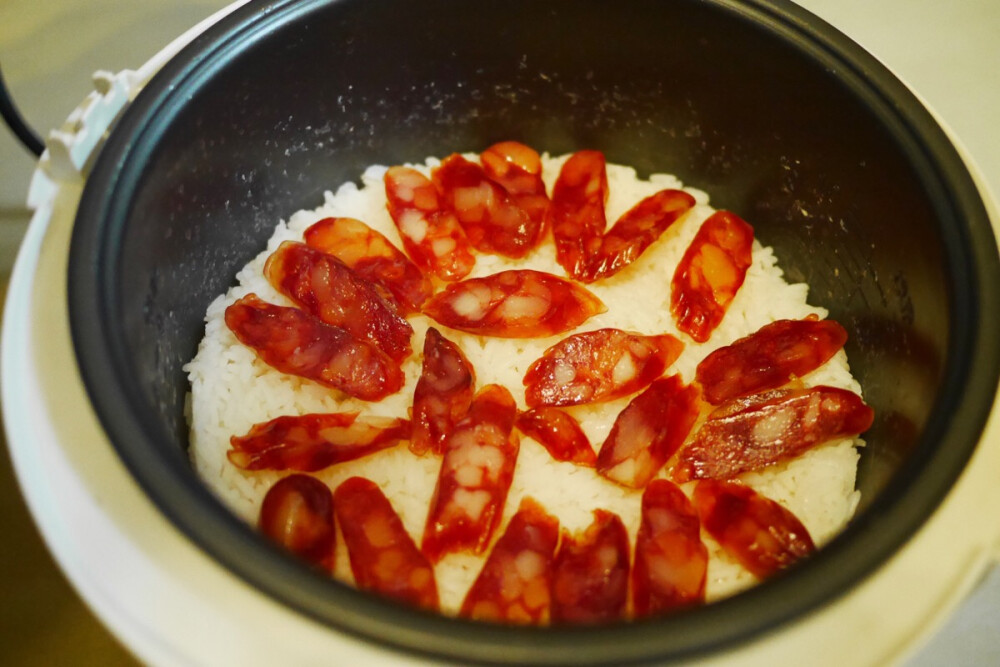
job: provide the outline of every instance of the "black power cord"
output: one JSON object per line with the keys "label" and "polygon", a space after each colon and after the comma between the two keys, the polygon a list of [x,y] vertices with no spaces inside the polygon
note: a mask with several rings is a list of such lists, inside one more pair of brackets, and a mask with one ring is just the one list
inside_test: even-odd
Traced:
{"label": "black power cord", "polygon": [[43,141],[40,137],[26,122],[16,107],[2,74],[2,68],[0,68],[0,114],[11,130],[23,145],[36,156],[40,157],[45,148]]}

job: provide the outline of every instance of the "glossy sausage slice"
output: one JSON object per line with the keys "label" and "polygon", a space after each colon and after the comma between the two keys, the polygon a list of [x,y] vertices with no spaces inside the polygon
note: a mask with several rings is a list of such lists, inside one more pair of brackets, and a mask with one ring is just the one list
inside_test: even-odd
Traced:
{"label": "glossy sausage slice", "polygon": [[708,552],[700,537],[700,522],[691,502],[679,487],[664,479],[657,479],[650,482],[643,493],[640,526],[637,533],[632,578],[633,613],[637,618],[666,612],[704,602],[708,559]]}
{"label": "glossy sausage slice", "polygon": [[371,282],[362,278],[337,258],[300,243],[285,241],[271,254],[265,264],[264,275],[275,288],[305,310],[328,324],[343,328],[354,336],[378,347],[394,360],[400,362],[412,353],[411,340],[413,329],[407,321],[399,316],[394,306],[384,299]]}
{"label": "glossy sausage slice", "polygon": [[529,216],[531,220],[539,224],[539,241],[544,234],[546,214],[549,202],[542,176],[542,166],[539,154],[533,149],[521,143],[513,141],[505,141],[493,145],[480,154],[480,160],[483,168],[490,179],[504,187],[507,192]]}
{"label": "glossy sausage slice", "polygon": [[404,248],[414,262],[422,270],[433,274],[443,280],[458,280],[468,275],[475,263],[472,248],[456,216],[443,205],[432,182],[420,172],[408,167],[396,166],[388,168],[384,178],[389,213],[400,232]]}
{"label": "glossy sausage slice", "polygon": [[443,451],[445,440],[457,422],[466,415],[474,395],[475,375],[474,370],[459,347],[442,336],[435,328],[431,327],[426,331],[421,374],[415,386],[412,413],[413,426],[409,449],[419,456],[429,451],[439,454]]}
{"label": "glossy sausage slice", "polygon": [[261,360],[279,371],[310,379],[363,400],[377,401],[399,390],[405,381],[399,365],[374,345],[356,338],[343,329],[325,324],[315,317],[299,309],[266,303],[252,293],[229,305],[225,312],[226,324],[243,344],[253,349]]}
{"label": "glossy sausage slice", "polygon": [[563,165],[553,188],[547,218],[553,234],[558,262],[570,276],[581,280],[586,276],[588,258],[600,247],[601,239],[607,224],[605,208],[609,193],[604,156],[600,151],[584,150],[573,154]]}
{"label": "glossy sausage slice", "polygon": [[647,336],[611,328],[606,328],[568,336],[545,351],[543,355],[530,366],[523,379],[526,403],[530,406],[562,406],[609,401],[638,391],[662,375],[665,369],[677,359],[683,350],[684,344],[674,336],[667,334]]}
{"label": "glossy sausage slice", "polygon": [[714,480],[705,480],[698,482],[692,499],[705,529],[731,555],[758,578],[764,579],[813,552],[815,548],[808,531],[794,514],[777,503],[738,483]]}
{"label": "glossy sausage slice", "polygon": [[480,620],[505,623],[542,625],[548,622],[550,613],[550,592],[553,558],[559,536],[558,520],[550,515],[533,499],[526,497],[493,548],[482,569],[465,597],[460,612],[461,616]]}
{"label": "glossy sausage slice", "polygon": [[471,244],[480,252],[497,254],[512,258],[522,258],[538,243],[542,225],[541,220],[533,220],[529,215],[503,187],[489,178],[483,167],[454,153],[445,159],[432,173],[432,179],[441,194],[444,204],[453,211],[461,224]]}
{"label": "glossy sausage slice", "polygon": [[458,422],[446,440],[443,460],[426,522],[421,548],[432,562],[436,562],[446,554],[466,551],[478,554],[485,550],[500,520],[515,468],[519,446],[517,435],[512,432],[516,415],[516,405],[508,390],[498,385],[486,385],[476,395],[465,418]]}
{"label": "glossy sausage slice", "polygon": [[304,231],[304,240],[309,246],[336,257],[362,277],[379,287],[381,295],[390,297],[400,314],[404,315],[419,312],[421,305],[434,293],[430,279],[383,235],[355,218],[337,217],[319,220]]}
{"label": "glossy sausage slice", "polygon": [[698,342],[705,342],[721,321],[745,278],[746,272],[752,261],[753,228],[730,211],[717,211],[704,222],[679,263],[671,283],[671,311],[678,328]]}
{"label": "glossy sausage slice", "polygon": [[820,320],[814,315],[801,320],[779,320],[763,327],[756,332],[714,351],[699,363],[696,372],[696,380],[701,386],[705,399],[715,406],[733,398],[776,388],[819,367],[833,356],[847,341],[847,333],[841,325],[831,320]]}
{"label": "glossy sausage slice", "polygon": [[685,440],[698,414],[699,391],[692,385],[685,386],[678,374],[656,380],[643,392],[633,399],[618,416],[598,455],[596,471],[609,479],[629,488],[644,488]]}
{"label": "glossy sausage slice", "polygon": [[575,418],[558,408],[542,406],[519,414],[516,423],[517,428],[524,434],[534,439],[548,451],[554,460],[573,463],[589,467],[596,466],[596,455],[590,442]]}
{"label": "glossy sausage slice", "polygon": [[609,230],[600,238],[599,243],[592,241],[585,244],[585,256],[577,271],[571,275],[579,280],[587,283],[612,276],[633,262],[676,221],[689,211],[695,204],[694,198],[682,190],[666,189],[645,198],[621,216]]}
{"label": "glossy sausage slice", "polygon": [[620,518],[614,513],[599,509],[594,511],[594,521],[581,535],[574,535],[564,530],[553,568],[551,619],[553,623],[593,624],[609,622],[625,618],[627,605],[630,562],[630,546],[627,532]]}
{"label": "glossy sausage slice", "polygon": [[425,304],[423,312],[444,326],[481,335],[509,338],[541,338],[561,333],[574,328],[592,316],[606,310],[604,304],[587,290],[559,277],[533,270],[508,270],[482,278],[471,279],[449,285]]}
{"label": "glossy sausage slice", "polygon": [[305,472],[317,471],[335,464],[356,459],[395,445],[410,436],[410,424],[407,420],[383,417],[360,417],[358,412],[344,413],[317,413],[298,416],[282,416],[266,422],[255,424],[246,435],[230,437],[231,448],[227,453],[228,459],[239,468],[247,470],[295,470]]}
{"label": "glossy sausage slice", "polygon": [[757,470],[797,456],[815,446],[836,438],[859,434],[870,428],[875,413],[856,393],[834,387],[818,386],[810,389],[776,390],[729,401],[711,413],[690,442],[682,449],[672,475],[677,482],[684,482],[694,479],[728,479],[749,471]]}
{"label": "glossy sausage slice", "polygon": [[334,571],[336,538],[333,508],[333,497],[328,487],[317,479],[304,474],[292,474],[279,480],[267,491],[261,505],[258,521],[258,528],[263,535],[308,562],[330,572]]}
{"label": "glossy sausage slice", "polygon": [[336,516],[349,556],[352,573],[359,589],[374,592],[405,603],[436,612],[439,606],[438,591],[432,566],[419,550],[381,489],[373,482],[361,477],[352,477],[341,483],[334,494],[334,505]]}

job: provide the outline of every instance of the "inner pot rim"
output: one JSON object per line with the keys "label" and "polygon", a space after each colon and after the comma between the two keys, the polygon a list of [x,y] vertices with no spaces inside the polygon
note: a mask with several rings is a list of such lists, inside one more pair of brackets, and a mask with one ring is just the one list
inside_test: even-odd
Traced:
{"label": "inner pot rim", "polygon": [[991,406],[1000,369],[998,301],[982,287],[1000,284],[1000,271],[992,229],[976,187],[950,141],[917,99],[885,68],[835,29],[788,2],[714,0],[710,3],[759,22],[813,57],[836,63],[845,80],[903,134],[920,147],[926,174],[941,193],[943,213],[970,226],[945,228],[947,262],[954,273],[950,290],[953,328],[943,386],[957,388],[938,399],[919,444],[934,449],[924,468],[899,474],[865,512],[805,564],[737,596],[667,619],[651,619],[596,628],[515,628],[451,619],[398,606],[333,581],[320,581],[312,571],[266,543],[226,508],[185,468],[163,454],[174,447],[128,380],[130,369],[121,332],[114,329],[117,255],[131,197],[139,182],[139,173],[129,165],[141,165],[182,104],[243,46],[324,4],[323,0],[283,1],[244,6],[214,25],[162,68],[127,110],[104,147],[85,186],[75,222],[69,269],[69,303],[72,337],[85,387],[109,439],[124,463],[160,510],[195,544],[251,584],[303,614],[350,633],[434,657],[492,662],[560,663],[572,654],[574,662],[595,663],[688,658],[720,649],[772,629],[839,596],[870,574],[916,532],[954,483],[976,445]]}

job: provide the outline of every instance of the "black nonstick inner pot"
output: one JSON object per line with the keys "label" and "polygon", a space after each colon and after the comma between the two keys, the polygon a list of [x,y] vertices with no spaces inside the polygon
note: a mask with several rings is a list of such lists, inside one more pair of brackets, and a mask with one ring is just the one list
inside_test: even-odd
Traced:
{"label": "black nonstick inner pot", "polygon": [[[77,217],[69,266],[71,326],[83,378],[111,442],[150,497],[184,533],[227,567],[282,602],[335,628],[403,649],[464,661],[585,663],[680,659],[714,650],[767,632],[850,589],[905,543],[950,489],[977,443],[995,391],[998,372],[998,258],[987,214],[965,167],[944,134],[906,88],[852,42],[791,3],[729,0],[513,0],[466,3],[441,0],[252,1],[214,26],[162,69],[114,129],[88,180]],[[609,161],[675,174],[752,223],[761,242],[773,245],[789,280],[809,282],[812,300],[848,328],[850,363],[877,415],[860,462],[861,508],[845,532],[802,566],[729,600],[666,618],[594,628],[512,628],[447,619],[406,609],[319,577],[265,543],[203,488],[189,466],[183,404],[188,387],[181,367],[195,353],[208,303],[232,284],[236,270],[262,249],[278,219],[322,203],[322,191],[358,177],[369,163],[392,164],[483,147],[508,138],[554,154],[585,148],[603,149]]]}

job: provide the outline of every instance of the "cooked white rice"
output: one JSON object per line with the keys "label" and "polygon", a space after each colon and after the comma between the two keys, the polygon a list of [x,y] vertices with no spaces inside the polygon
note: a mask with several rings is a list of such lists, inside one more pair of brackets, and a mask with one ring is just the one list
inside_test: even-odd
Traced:
{"label": "cooked white rice", "polygon": [[[266,249],[237,274],[237,285],[211,303],[206,314],[206,331],[195,358],[185,367],[192,385],[189,399],[190,455],[197,473],[225,504],[246,521],[255,523],[260,504],[268,488],[284,473],[241,471],[225,457],[231,435],[245,433],[254,424],[280,416],[329,411],[359,410],[366,414],[407,417],[421,365],[423,334],[434,322],[421,315],[412,316],[414,356],[405,362],[406,384],[400,392],[377,403],[358,401],[306,380],[280,373],[263,363],[228,330],[223,319],[225,307],[251,291],[273,303],[292,305],[269,285],[261,272],[267,256],[284,240],[300,240],[306,227],[327,216],[347,216],[360,219],[401,247],[398,234],[387,212],[382,167],[370,167],[362,176],[363,188],[349,182],[325,197],[325,204],[315,210],[298,212],[278,225]],[[667,374],[677,372],[690,383],[697,363],[710,352],[775,320],[828,314],[807,303],[808,285],[786,283],[771,249],[754,242],[752,267],[720,326],[705,344],[697,344],[677,331],[669,311],[669,286],[676,266],[703,220],[713,212],[705,193],[685,186],[673,176],[659,174],[640,181],[632,168],[609,164],[608,224],[642,198],[664,188],[682,188],[694,196],[698,205],[674,225],[633,264],[613,277],[587,286],[609,309],[585,322],[577,331],[613,327],[647,334],[672,333],[685,342],[684,352]],[[860,441],[851,438],[825,444],[786,464],[743,476],[741,480],[798,515],[819,547],[842,529],[860,498],[854,487]],[[620,514],[634,542],[639,520],[641,492],[624,489],[586,468],[554,461],[541,446],[524,436],[503,522],[515,512],[523,495],[533,495],[571,531],[586,527],[592,519],[592,509],[603,508]],[[361,474],[380,485],[418,545],[440,465],[440,458],[413,456],[405,444],[314,474],[334,489],[346,478]],[[477,373],[477,388],[491,382],[506,385],[524,408],[523,375],[529,365],[560,337],[535,340],[497,339],[462,333],[437,325],[444,335],[462,348]],[[443,613],[456,612],[483,559],[461,554],[446,557],[435,567]],[[711,602],[753,584],[757,580],[703,534],[710,553],[707,597]],[[471,277],[486,276],[509,268],[531,268],[564,276],[549,241],[522,260],[479,254]],[[603,441],[619,411],[629,402],[629,397],[605,404],[570,408],[597,449]],[[846,355],[841,350],[832,360],[803,379],[806,385],[825,384],[861,392],[849,371]],[[543,177],[550,190],[566,157],[543,157]],[[345,553],[339,553],[337,577],[352,580]],[[428,174],[436,158],[416,167]]]}

